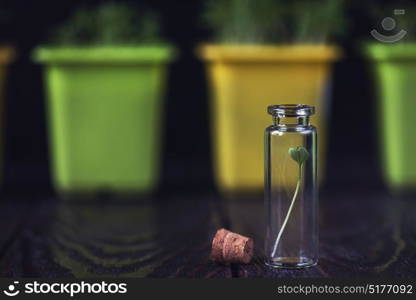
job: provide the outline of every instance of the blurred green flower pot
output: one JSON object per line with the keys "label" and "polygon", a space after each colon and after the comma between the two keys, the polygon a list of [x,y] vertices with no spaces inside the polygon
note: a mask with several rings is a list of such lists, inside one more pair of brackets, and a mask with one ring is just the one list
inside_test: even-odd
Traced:
{"label": "blurred green flower pot", "polygon": [[166,46],[140,46],[136,47],[102,47],[68,48],[39,47],[34,54],[35,61],[45,64],[46,85],[48,93],[48,104],[49,126],[54,185],[59,192],[70,193],[94,193],[104,191],[119,193],[144,193],[153,190],[158,180],[160,155],[160,128],[162,108],[161,98],[165,88],[165,78],[167,63],[173,59],[173,49]]}
{"label": "blurred green flower pot", "polygon": [[394,190],[399,189],[415,188],[416,184],[416,144],[415,123],[416,101],[415,97],[416,93],[416,44],[386,44],[378,43],[369,45],[366,49],[368,57],[372,60],[378,85],[379,99],[380,103],[378,112],[379,116],[380,138],[382,152],[385,182]]}

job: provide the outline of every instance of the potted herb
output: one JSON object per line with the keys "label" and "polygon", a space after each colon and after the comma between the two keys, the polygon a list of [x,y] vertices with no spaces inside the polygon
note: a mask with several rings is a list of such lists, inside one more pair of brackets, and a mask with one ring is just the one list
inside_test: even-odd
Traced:
{"label": "potted herb", "polygon": [[[416,102],[415,98],[416,90],[416,46],[414,33],[416,29],[416,7],[407,5],[404,14],[394,15],[394,8],[387,10],[375,10],[376,20],[383,28],[377,28],[378,32],[382,33],[386,36],[400,38],[390,41],[376,40],[366,45],[365,51],[367,56],[371,61],[378,88],[379,103],[378,108],[379,131],[382,152],[385,182],[394,190],[401,190],[416,187],[416,158],[414,154],[416,150],[416,142],[414,130],[414,113],[416,109]],[[403,37],[399,36],[402,29],[408,32]]]}
{"label": "potted herb", "polygon": [[320,163],[322,167],[325,156],[326,133],[325,126],[326,120],[327,100],[324,95],[328,81],[331,63],[339,57],[339,49],[327,44],[329,36],[342,27],[342,1],[335,0],[303,1],[286,1],[264,0],[257,1],[241,0],[219,0],[209,2],[205,14],[205,20],[215,33],[215,43],[204,45],[199,49],[199,54],[206,62],[212,90],[213,135],[215,145],[216,167],[216,180],[220,188],[225,191],[248,190],[260,190],[263,185],[263,147],[261,131],[270,122],[264,113],[265,108],[272,104],[308,104],[316,107],[318,112],[315,121],[320,132]]}
{"label": "potted herb", "polygon": [[34,53],[34,60],[45,65],[45,78],[48,95],[49,130],[50,134],[54,181],[56,189],[61,192],[79,192],[83,193],[105,191],[120,193],[138,193],[150,191],[154,188],[158,180],[160,144],[160,125],[162,110],[161,96],[163,96],[167,63],[173,59],[174,50],[160,39],[157,21],[153,15],[142,13],[125,4],[105,3],[96,8],[85,8],[79,11],[53,35],[49,45],[38,47]]}

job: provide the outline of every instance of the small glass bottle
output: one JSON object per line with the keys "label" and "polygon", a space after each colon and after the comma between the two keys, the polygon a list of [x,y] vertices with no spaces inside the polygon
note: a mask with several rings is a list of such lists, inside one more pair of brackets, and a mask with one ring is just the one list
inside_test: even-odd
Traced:
{"label": "small glass bottle", "polygon": [[265,244],[265,262],[268,266],[278,268],[302,268],[316,265],[318,260],[318,235],[317,212],[318,197],[317,188],[317,132],[315,127],[310,124],[310,116],[314,114],[315,110],[312,106],[289,104],[285,105],[268,106],[268,113],[273,116],[273,125],[266,128],[265,135],[265,201],[267,217]]}

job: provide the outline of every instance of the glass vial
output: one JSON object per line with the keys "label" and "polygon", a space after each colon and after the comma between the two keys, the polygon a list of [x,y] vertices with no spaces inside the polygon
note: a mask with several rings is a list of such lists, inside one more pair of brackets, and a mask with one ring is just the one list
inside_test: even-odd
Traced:
{"label": "glass vial", "polygon": [[317,178],[317,132],[315,127],[310,124],[310,117],[315,111],[313,106],[287,104],[289,105],[276,105],[268,107],[268,112],[273,118],[273,124],[265,129],[265,201],[267,218],[265,244],[265,262],[268,266],[278,268],[302,268],[316,265],[318,260],[318,235],[317,212],[318,193]]}

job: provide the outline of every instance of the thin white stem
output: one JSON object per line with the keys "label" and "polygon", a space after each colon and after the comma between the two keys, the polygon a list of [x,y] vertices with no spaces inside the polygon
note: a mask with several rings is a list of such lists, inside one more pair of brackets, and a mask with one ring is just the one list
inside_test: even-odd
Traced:
{"label": "thin white stem", "polygon": [[300,172],[295,191],[290,205],[284,221],[279,232],[275,242],[271,256],[274,257],[276,253],[278,245],[289,218],[292,210],[294,206],[297,196],[299,192],[302,179],[302,169],[300,166]]}

